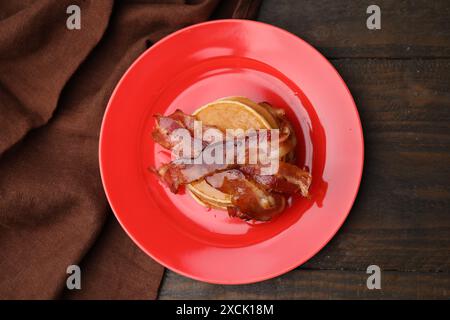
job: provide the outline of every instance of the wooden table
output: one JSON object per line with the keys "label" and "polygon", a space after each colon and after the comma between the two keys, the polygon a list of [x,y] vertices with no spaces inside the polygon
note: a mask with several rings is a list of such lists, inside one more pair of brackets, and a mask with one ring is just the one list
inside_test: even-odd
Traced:
{"label": "wooden table", "polygon": [[[229,286],[205,284],[167,271],[160,292],[160,299],[295,299],[364,298],[385,299],[408,298],[450,298],[450,29],[450,2],[445,0],[435,1],[399,1],[263,0],[259,20],[282,27],[296,34],[314,46],[330,60],[345,80],[355,99],[363,125],[365,141],[365,165],[361,187],[355,204],[343,227],[328,245],[312,259],[297,269],[277,278],[251,285]],[[368,290],[366,284],[366,268],[374,263],[382,269],[381,290]],[[374,3],[381,7],[381,30],[366,29],[367,6]]]}

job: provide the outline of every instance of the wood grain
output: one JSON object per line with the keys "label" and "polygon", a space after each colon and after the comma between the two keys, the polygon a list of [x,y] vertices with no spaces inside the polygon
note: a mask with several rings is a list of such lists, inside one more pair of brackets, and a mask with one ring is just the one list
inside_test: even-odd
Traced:
{"label": "wood grain", "polygon": [[439,298],[444,299],[450,297],[450,275],[441,273],[413,273],[389,271],[382,272],[381,290],[368,290],[366,284],[368,275],[363,272],[327,270],[296,270],[277,278],[255,284],[232,286],[207,284],[186,278],[167,270],[165,280],[159,295],[159,299],[235,299],[239,300],[252,299],[376,299],[428,299]]}
{"label": "wood grain", "polygon": [[[397,1],[393,0],[377,1],[382,10],[382,30],[374,31],[366,29],[366,8],[371,3],[364,1],[328,1],[263,0],[259,20],[282,27],[296,34],[317,48],[329,58],[344,79],[356,101],[362,122],[365,142],[365,165],[361,187],[352,211],[342,228],[325,248],[304,265],[280,277],[256,284],[237,286],[212,285],[190,280],[167,270],[160,294],[160,299],[406,299],[450,299],[450,50],[450,6],[448,1]],[[365,269],[374,263],[383,269],[381,290],[367,290]]]}
{"label": "wood grain", "polygon": [[345,59],[332,61],[348,85],[356,101],[363,125],[365,140],[365,165],[361,187],[355,204],[345,224],[338,234],[324,250],[304,266],[310,268],[339,268],[363,270],[370,264],[376,264],[386,269],[401,271],[415,271],[450,272],[450,91],[450,60],[397,60],[375,59]]}
{"label": "wood grain", "polygon": [[[348,0],[334,1],[325,0],[307,1],[281,0],[264,0],[260,11],[259,20],[281,27],[299,36],[317,48],[329,58],[338,57],[450,57],[450,6],[447,0],[428,1],[424,0],[381,0],[373,2]],[[381,30],[369,30],[366,26],[366,21],[369,16],[366,12],[367,6],[375,3],[381,8]]]}
{"label": "wood grain", "polygon": [[[345,224],[329,244],[318,254],[297,270],[279,278],[258,284],[243,286],[214,286],[187,279],[168,272],[161,290],[160,298],[199,298],[250,299],[359,298],[450,298],[450,193],[448,185],[450,180],[450,85],[450,60],[444,59],[421,60],[357,59],[338,59],[332,61],[348,85],[356,101],[363,125],[366,145],[364,174],[357,200]],[[367,290],[365,286],[366,268],[372,264],[378,265],[384,270],[385,284],[380,292]]]}

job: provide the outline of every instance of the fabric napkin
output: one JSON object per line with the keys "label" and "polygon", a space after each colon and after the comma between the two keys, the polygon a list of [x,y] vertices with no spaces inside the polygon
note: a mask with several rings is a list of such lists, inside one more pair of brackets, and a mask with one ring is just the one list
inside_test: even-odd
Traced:
{"label": "fabric napkin", "polygon": [[[210,19],[223,18],[253,18],[257,12],[260,0],[147,1],[77,0],[0,1],[0,299],[155,299],[164,269],[144,253],[131,241],[119,225],[109,208],[100,179],[98,159],[98,143],[101,120],[109,98],[119,79],[134,60],[147,48],[163,37],[183,27]],[[67,267],[74,264],[81,267],[81,290],[66,289]],[[70,15],[66,11],[69,5],[77,5],[81,10],[80,29],[69,30],[65,24]]]}

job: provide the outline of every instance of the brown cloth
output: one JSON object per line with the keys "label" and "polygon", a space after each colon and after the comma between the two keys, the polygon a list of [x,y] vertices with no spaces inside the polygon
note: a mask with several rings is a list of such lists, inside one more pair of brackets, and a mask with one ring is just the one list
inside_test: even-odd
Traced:
{"label": "brown cloth", "polygon": [[[102,116],[113,89],[129,65],[147,48],[166,35],[185,26],[213,18],[252,18],[258,9],[259,0],[150,1],[74,0],[42,0],[12,1],[0,0],[0,299],[155,299],[164,269],[136,247],[120,227],[112,214],[105,197],[100,179],[98,160],[98,140]],[[81,266],[81,290],[66,289],[67,267],[73,264]],[[81,8],[81,30],[66,29],[67,7],[74,4]]]}

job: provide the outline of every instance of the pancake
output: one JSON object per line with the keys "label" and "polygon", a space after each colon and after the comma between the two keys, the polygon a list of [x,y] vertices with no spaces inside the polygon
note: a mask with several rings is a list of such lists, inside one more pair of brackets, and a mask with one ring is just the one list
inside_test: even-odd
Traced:
{"label": "pancake", "polygon": [[[266,120],[270,127],[261,127],[264,128],[271,129],[278,128],[277,120],[274,117],[267,109],[267,107],[264,107],[265,102],[259,104],[245,97],[237,96],[233,97],[226,97],[219,100],[220,101],[233,101],[242,103],[251,108],[258,113],[258,115]],[[258,128],[253,128],[256,129]]]}
{"label": "pancake", "polygon": [[[262,106],[245,97],[226,97],[201,107],[192,114],[205,125],[214,126],[224,131],[227,129],[241,129],[245,130],[252,129],[274,129],[278,128],[276,119]],[[203,179],[187,185],[187,189],[196,201],[205,206],[222,209],[226,209],[231,203],[230,196],[216,189],[210,185]]]}
{"label": "pancake", "polygon": [[218,100],[201,107],[194,112],[193,115],[204,124],[214,126],[222,130],[231,129],[240,129],[247,130],[252,128],[255,129],[264,129],[262,128],[271,129],[271,123],[257,111],[249,105],[239,101],[226,99],[228,100]]}

